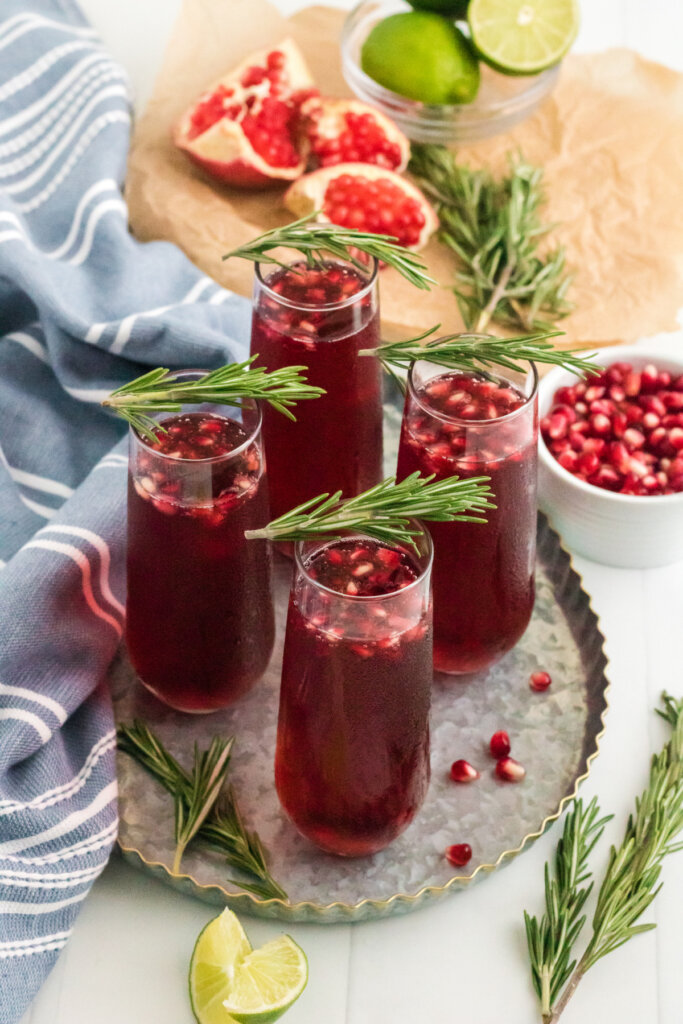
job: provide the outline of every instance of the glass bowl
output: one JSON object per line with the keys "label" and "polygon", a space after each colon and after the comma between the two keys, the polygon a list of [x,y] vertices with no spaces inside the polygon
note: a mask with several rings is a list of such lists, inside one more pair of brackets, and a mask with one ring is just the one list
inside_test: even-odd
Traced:
{"label": "glass bowl", "polygon": [[390,118],[412,141],[445,145],[451,143],[471,143],[503,133],[532,114],[553,89],[559,76],[559,64],[534,76],[509,76],[500,74],[481,62],[481,86],[474,102],[457,105],[430,105],[403,97],[377,83],[361,69],[360,56],[362,45],[375,24],[389,15],[413,10],[404,0],[364,0],[351,11],[345,20],[341,41],[342,68],[345,79],[358,98],[374,106]]}

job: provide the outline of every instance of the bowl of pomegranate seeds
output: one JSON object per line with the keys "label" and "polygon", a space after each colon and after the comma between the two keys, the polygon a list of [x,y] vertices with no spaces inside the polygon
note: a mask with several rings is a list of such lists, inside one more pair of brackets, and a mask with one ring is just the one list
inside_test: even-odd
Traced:
{"label": "bowl of pomegranate seeds", "polygon": [[635,346],[609,349],[598,357],[606,367],[595,375],[581,379],[558,367],[542,380],[539,391],[540,428],[539,503],[570,548],[599,562],[615,566],[644,568],[665,565],[683,558],[683,359]]}

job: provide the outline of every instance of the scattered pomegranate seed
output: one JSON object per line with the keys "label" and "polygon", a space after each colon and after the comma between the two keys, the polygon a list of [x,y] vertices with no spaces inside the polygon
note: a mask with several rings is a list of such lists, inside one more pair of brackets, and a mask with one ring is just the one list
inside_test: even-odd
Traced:
{"label": "scattered pomegranate seed", "polygon": [[453,781],[460,783],[468,783],[480,778],[480,772],[467,761],[462,758],[453,762],[450,771],[450,776]]}
{"label": "scattered pomegranate seed", "polygon": [[498,760],[495,768],[496,774],[501,780],[509,782],[519,782],[523,780],[527,772],[522,765],[514,759],[506,756]]}
{"label": "scattered pomegranate seed", "polygon": [[472,851],[470,845],[466,843],[450,845],[445,851],[445,855],[450,864],[456,867],[463,867],[468,863],[472,856]]}
{"label": "scattered pomegranate seed", "polygon": [[504,758],[510,753],[511,747],[510,740],[507,732],[501,730],[493,734],[490,740],[490,751],[492,756],[497,759]]}
{"label": "scattered pomegranate seed", "polygon": [[542,692],[548,689],[552,681],[550,674],[544,671],[531,673],[529,683],[531,689],[537,692]]}

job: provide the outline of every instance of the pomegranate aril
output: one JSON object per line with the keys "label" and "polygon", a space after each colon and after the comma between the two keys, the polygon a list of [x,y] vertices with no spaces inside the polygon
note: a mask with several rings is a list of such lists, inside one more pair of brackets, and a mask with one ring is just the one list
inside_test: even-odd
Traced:
{"label": "pomegranate aril", "polygon": [[533,672],[530,676],[529,683],[531,689],[537,692],[545,692],[551,684],[552,680],[550,674],[544,671]]}
{"label": "pomegranate aril", "polygon": [[464,867],[470,860],[472,856],[472,851],[470,845],[465,843],[450,845],[445,851],[445,855],[450,864],[456,867]]}
{"label": "pomegranate aril", "polygon": [[496,759],[504,758],[510,753],[511,747],[510,740],[507,732],[501,730],[494,733],[491,737],[489,745],[491,755]]}
{"label": "pomegranate aril", "polygon": [[503,757],[497,761],[495,771],[497,776],[502,780],[508,782],[519,782],[523,780],[527,772],[522,765],[514,759],[510,757]]}
{"label": "pomegranate aril", "polygon": [[480,778],[480,774],[478,770],[472,766],[469,762],[463,759],[458,759],[451,765],[450,774],[451,779],[455,782],[462,783],[468,783]]}

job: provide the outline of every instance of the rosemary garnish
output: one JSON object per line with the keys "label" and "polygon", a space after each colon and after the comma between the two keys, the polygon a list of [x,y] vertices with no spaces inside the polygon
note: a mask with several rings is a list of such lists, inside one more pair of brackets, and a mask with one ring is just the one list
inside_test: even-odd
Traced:
{"label": "rosemary garnish", "polygon": [[398,484],[393,476],[355,497],[341,500],[341,490],[332,495],[323,494],[308,500],[261,529],[246,531],[245,536],[250,539],[264,538],[274,541],[295,541],[356,531],[386,543],[403,544],[416,547],[414,538],[423,534],[413,519],[444,522],[449,521],[487,522],[481,511],[496,507],[488,500],[494,496],[488,487],[489,478],[484,476],[461,479],[454,477],[436,481],[433,476],[423,477],[416,471]]}
{"label": "rosemary garnish", "polygon": [[175,835],[177,846],[172,870],[178,874],[185,847],[194,839],[223,853],[232,866],[254,877],[257,881],[252,883],[231,879],[232,883],[264,899],[286,899],[286,894],[269,873],[263,847],[258,836],[247,831],[241,818],[233,790],[224,786],[234,739],[214,738],[207,751],[200,752],[195,745],[193,769],[191,773],[184,770],[143,721],[136,720],[130,725],[119,724],[117,732],[119,750],[130,755],[158,781],[173,796],[175,803]]}
{"label": "rosemary garnish", "polygon": [[[540,997],[543,1024],[556,1024],[583,976],[602,958],[637,935],[655,928],[653,923],[635,923],[659,893],[662,862],[667,855],[683,849],[683,842],[673,842],[683,828],[683,701],[663,694],[664,711],[657,711],[673,727],[671,737],[661,752],[652,758],[648,786],[636,801],[635,812],[629,818],[621,845],[611,848],[608,866],[599,893],[588,946],[578,962],[569,964],[575,942],[584,920],[579,915],[588,892],[577,887],[589,878],[586,859],[608,819],[597,820],[598,806],[594,800],[584,814],[579,800],[565,825],[564,846],[556,855],[557,882],[549,883],[546,865],[546,913],[540,922],[526,914],[527,942],[534,984]],[[576,856],[580,862],[575,866],[570,860]]]}
{"label": "rosemary garnish", "polygon": [[308,369],[304,366],[289,366],[269,372],[263,367],[252,365],[258,354],[242,362],[225,365],[194,380],[180,381],[169,377],[170,371],[164,368],[154,369],[116,390],[101,404],[110,408],[129,423],[141,435],[156,441],[158,431],[165,428],[149,416],[149,412],[180,412],[183,404],[211,403],[238,406],[246,399],[261,399],[294,421],[290,408],[299,401],[316,398],[325,393],[322,389],[308,384],[300,372]]}
{"label": "rosemary garnish", "polygon": [[266,232],[252,241],[224,255],[223,260],[238,257],[261,263],[272,263],[282,267],[288,266],[273,255],[272,250],[281,247],[301,252],[310,267],[325,265],[325,254],[345,260],[362,270],[367,270],[366,265],[355,255],[354,250],[364,253],[394,268],[410,283],[418,288],[428,290],[436,281],[427,274],[425,263],[421,256],[399,244],[395,237],[383,234],[377,234],[339,226],[331,223],[317,223],[314,218],[321,212],[318,211],[282,227]]}
{"label": "rosemary garnish", "polygon": [[457,256],[459,263],[454,290],[466,327],[481,333],[492,320],[504,326],[530,331],[547,329],[572,310],[565,296],[572,278],[566,272],[564,248],[560,247],[540,253],[539,244],[554,225],[543,224],[538,214],[543,200],[542,171],[516,158],[509,157],[509,173],[498,182],[486,169],[474,170],[457,163],[454,154],[446,148],[432,145],[413,145],[410,168],[424,190],[435,203],[441,226],[439,237]]}
{"label": "rosemary garnish", "polygon": [[423,344],[424,339],[435,333],[440,324],[413,338],[397,342],[383,344],[375,348],[360,350],[359,355],[375,356],[381,360],[384,368],[396,378],[395,370],[407,370],[414,361],[423,359],[448,368],[474,374],[495,366],[525,373],[530,362],[559,366],[578,374],[599,372],[600,366],[591,359],[582,356],[575,350],[558,350],[549,339],[560,336],[563,332],[549,331],[509,338],[463,333],[435,338]]}

